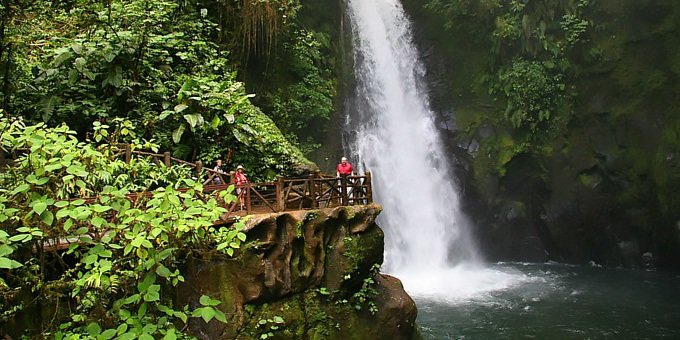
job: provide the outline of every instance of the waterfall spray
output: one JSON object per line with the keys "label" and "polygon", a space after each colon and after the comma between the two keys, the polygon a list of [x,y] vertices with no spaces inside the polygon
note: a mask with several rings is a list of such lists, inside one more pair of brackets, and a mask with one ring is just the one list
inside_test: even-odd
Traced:
{"label": "waterfall spray", "polygon": [[[429,103],[424,77],[425,70],[413,41],[410,24],[398,0],[349,0],[347,4],[349,17],[352,25],[356,87],[347,113],[347,129],[351,136],[348,146],[360,169],[373,171],[376,201],[385,208],[378,221],[386,232],[385,271],[399,276],[410,293],[445,294],[451,289],[451,282],[484,273],[479,265],[479,256],[469,235],[468,226],[459,207],[459,198]],[[482,275],[479,279],[487,289],[495,289],[506,282],[500,278]],[[459,276],[461,268],[467,268],[463,278]]]}

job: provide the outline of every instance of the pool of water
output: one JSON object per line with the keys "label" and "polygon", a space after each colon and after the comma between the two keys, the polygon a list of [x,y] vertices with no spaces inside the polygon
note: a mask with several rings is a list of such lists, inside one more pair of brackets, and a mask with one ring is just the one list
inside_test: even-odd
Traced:
{"label": "pool of water", "polygon": [[516,284],[497,290],[486,291],[475,295],[463,294],[461,298],[439,297],[416,292],[412,294],[419,310],[418,323],[425,339],[488,339],[511,338],[562,339],[655,339],[659,338],[680,339],[680,275],[666,273],[637,271],[586,266],[573,266],[552,264],[497,263],[487,269],[520,277]]}

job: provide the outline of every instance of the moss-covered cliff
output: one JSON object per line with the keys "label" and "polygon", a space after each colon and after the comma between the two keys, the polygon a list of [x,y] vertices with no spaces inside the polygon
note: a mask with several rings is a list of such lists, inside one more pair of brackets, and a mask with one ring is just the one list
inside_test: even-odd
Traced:
{"label": "moss-covered cliff", "polygon": [[275,214],[252,219],[247,222],[248,245],[232,259],[194,259],[187,264],[186,282],[177,290],[176,301],[180,304],[198,305],[199,296],[204,295],[218,297],[223,303],[221,307],[229,323],[214,321],[207,324],[200,319],[190,321],[189,328],[194,335],[208,339],[252,339],[265,337],[307,339],[408,339],[419,338],[415,324],[416,307],[397,279],[378,273],[383,254],[383,234],[374,221],[380,209],[377,205]]}
{"label": "moss-covered cliff", "polygon": [[468,208],[475,219],[485,252],[493,259],[539,260],[546,259],[581,263],[590,261],[610,265],[677,267],[680,259],[680,202],[675,194],[680,188],[680,114],[678,57],[680,53],[680,5],[674,1],[547,1],[471,2],[451,0],[406,1],[405,5],[413,17],[430,72],[434,108],[439,112],[442,125],[449,126],[448,143],[458,160]]}

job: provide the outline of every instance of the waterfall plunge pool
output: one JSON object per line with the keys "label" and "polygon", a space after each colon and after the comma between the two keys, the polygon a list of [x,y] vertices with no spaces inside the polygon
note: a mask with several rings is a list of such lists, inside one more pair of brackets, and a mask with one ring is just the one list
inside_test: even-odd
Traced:
{"label": "waterfall plunge pool", "polygon": [[[680,275],[670,273],[637,271],[597,267],[554,264],[498,263],[482,269],[487,274],[464,270],[458,272],[461,276],[450,282],[449,292],[426,293],[431,287],[431,282],[409,283],[408,275],[404,283],[407,291],[412,295],[418,307],[418,323],[425,339],[508,339],[525,338],[548,339],[656,339],[661,338],[680,339]],[[505,281],[492,285],[494,278]],[[449,280],[445,274],[443,280]]]}
{"label": "waterfall plunge pool", "polygon": [[[680,278],[663,274],[599,268],[507,263],[488,266],[475,266],[478,252],[469,238],[469,227],[459,208],[459,194],[450,177],[448,158],[435,125],[424,80],[425,70],[413,40],[411,25],[399,0],[347,0],[346,9],[352,29],[355,87],[347,100],[344,147],[360,170],[374,171],[374,198],[384,209],[377,222],[385,231],[385,269],[400,279],[419,307],[419,323],[427,339],[475,339],[538,338],[542,339],[625,338],[680,338]],[[447,268],[445,263],[453,248],[460,263],[473,264]]]}

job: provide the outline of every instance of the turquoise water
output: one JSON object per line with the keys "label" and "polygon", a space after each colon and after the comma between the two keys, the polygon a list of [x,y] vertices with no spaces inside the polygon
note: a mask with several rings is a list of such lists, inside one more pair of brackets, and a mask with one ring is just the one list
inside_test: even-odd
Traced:
{"label": "turquoise water", "polygon": [[512,287],[456,301],[444,301],[433,298],[415,298],[419,311],[418,322],[425,339],[516,339],[520,338],[555,339],[680,339],[680,275],[665,273],[553,264],[534,264],[501,263],[490,266],[495,270],[523,276],[525,280]]}

